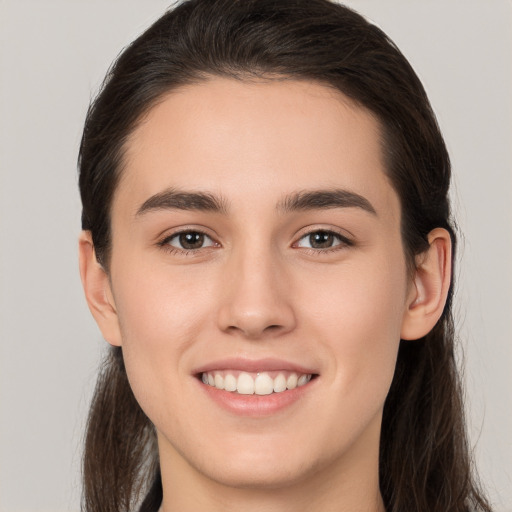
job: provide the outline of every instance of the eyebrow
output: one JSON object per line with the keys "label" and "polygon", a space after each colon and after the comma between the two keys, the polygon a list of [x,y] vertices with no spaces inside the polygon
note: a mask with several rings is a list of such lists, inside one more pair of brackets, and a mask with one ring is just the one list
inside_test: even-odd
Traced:
{"label": "eyebrow", "polygon": [[227,211],[226,202],[221,198],[209,193],[181,191],[171,188],[154,195],[147,199],[139,208],[136,213],[136,216],[140,216],[151,211],[172,209],[196,211],[205,211],[225,214]]}
{"label": "eyebrow", "polygon": [[[372,214],[377,215],[373,206],[366,198],[356,193],[342,189],[326,190],[300,191],[287,196],[277,204],[277,210],[285,213],[320,209],[343,208],[359,208]],[[147,199],[139,208],[136,213],[137,217],[152,211],[173,209],[189,211],[201,211],[227,214],[227,201],[220,197],[210,193],[182,191],[171,188],[154,195]]]}
{"label": "eyebrow", "polygon": [[337,208],[359,208],[372,214],[377,215],[376,210],[366,198],[356,193],[342,189],[307,191],[298,192],[286,197],[278,204],[277,209],[285,212]]}

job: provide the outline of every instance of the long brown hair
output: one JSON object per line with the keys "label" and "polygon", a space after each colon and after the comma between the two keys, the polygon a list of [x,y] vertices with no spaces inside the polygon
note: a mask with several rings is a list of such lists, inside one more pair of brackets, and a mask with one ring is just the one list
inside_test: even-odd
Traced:
{"label": "long brown hair", "polygon": [[[83,207],[82,228],[91,231],[98,260],[108,272],[110,249],[110,205],[123,165],[124,142],[145,113],[165,94],[181,85],[199,82],[210,76],[227,76],[237,80],[294,78],[318,81],[330,85],[375,114],[382,126],[382,145],[388,176],[400,199],[402,211],[402,235],[408,264],[414,266],[414,257],[428,248],[427,235],[436,226],[449,230],[455,247],[456,239],[449,206],[450,160],[423,86],[404,56],[381,30],[347,7],[324,0],[189,0],[165,14],[123,52],[108,73],[99,95],[92,103],[87,116],[79,155],[80,187]],[[394,379],[385,404],[380,445],[380,487],[388,512],[451,512],[491,510],[475,481],[464,423],[461,388],[454,357],[454,334],[451,308],[453,281],[445,309],[435,328],[421,340],[401,342]],[[127,378],[121,348],[112,348],[104,364],[92,402],[87,429],[83,471],[84,483],[83,511],[90,512],[152,511],[158,508],[162,495],[154,428],[133,397]]]}

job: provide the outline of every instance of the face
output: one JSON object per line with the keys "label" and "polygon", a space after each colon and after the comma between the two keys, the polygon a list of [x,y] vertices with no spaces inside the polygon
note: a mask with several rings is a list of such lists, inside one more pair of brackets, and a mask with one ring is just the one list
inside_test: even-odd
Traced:
{"label": "face", "polygon": [[319,474],[376,472],[382,407],[393,376],[400,335],[410,295],[400,229],[400,204],[383,168],[378,121],[373,116],[326,86],[300,81],[246,82],[215,78],[172,92],[152,110],[127,141],[123,174],[112,204],[112,246],[109,295],[120,333],[108,341],[122,345],[128,376],[137,400],[156,427],[162,461],[169,461],[184,474],[199,474],[217,482],[238,486],[285,486]]}

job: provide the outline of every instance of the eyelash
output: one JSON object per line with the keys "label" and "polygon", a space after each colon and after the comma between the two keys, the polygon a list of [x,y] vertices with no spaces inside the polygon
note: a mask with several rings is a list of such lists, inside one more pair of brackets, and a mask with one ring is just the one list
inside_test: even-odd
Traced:
{"label": "eyelash", "polygon": [[[313,255],[323,255],[338,251],[355,245],[354,241],[335,231],[328,229],[314,229],[303,234],[297,241],[292,244],[292,248],[299,248]],[[219,243],[214,241],[208,234],[198,229],[187,229],[172,234],[166,237],[158,243],[159,247],[171,254],[176,254],[188,256],[197,254],[200,250],[212,247],[220,247]],[[193,249],[188,249],[171,246],[170,242],[174,239],[187,234],[194,234],[203,236],[211,241],[210,245]],[[325,248],[299,247],[300,241],[319,233],[334,237],[337,242],[335,245]]]}
{"label": "eyelash", "polygon": [[303,247],[301,248],[310,254],[317,255],[326,255],[351,247],[355,245],[354,241],[336,231],[329,229],[314,229],[303,234],[293,245],[293,247],[298,248],[298,244],[303,240],[316,234],[322,234],[332,236],[335,240],[335,245],[325,248]]}
{"label": "eyelash", "polygon": [[[219,246],[221,245],[213,240],[211,236],[199,229],[185,229],[166,237],[157,244],[162,248],[162,249],[171,254],[176,254],[180,255],[189,256],[195,255],[202,249],[206,249],[212,247]],[[195,234],[203,236],[211,241],[211,245],[194,249],[188,249],[171,246],[170,243],[171,241],[183,235],[187,235],[188,234]]]}

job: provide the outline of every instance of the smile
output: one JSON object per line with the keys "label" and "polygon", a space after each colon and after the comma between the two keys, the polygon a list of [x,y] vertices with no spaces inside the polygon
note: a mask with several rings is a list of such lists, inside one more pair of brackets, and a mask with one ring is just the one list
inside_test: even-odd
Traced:
{"label": "smile", "polygon": [[270,372],[266,371],[258,372],[231,371],[227,370],[225,371],[215,371],[203,372],[201,375],[202,382],[217,389],[231,392],[242,395],[269,395],[275,393],[282,393],[305,385],[312,379],[312,374],[306,374],[286,371],[276,372]]}

